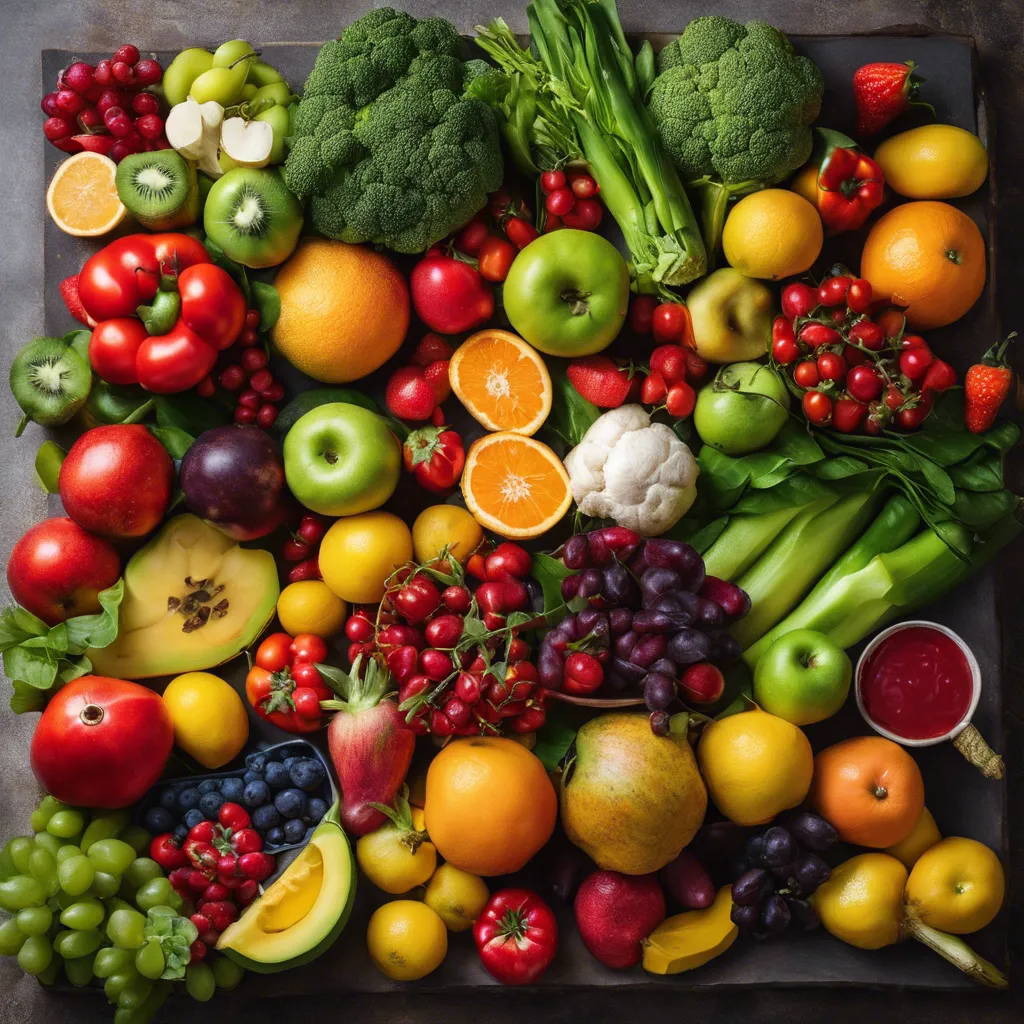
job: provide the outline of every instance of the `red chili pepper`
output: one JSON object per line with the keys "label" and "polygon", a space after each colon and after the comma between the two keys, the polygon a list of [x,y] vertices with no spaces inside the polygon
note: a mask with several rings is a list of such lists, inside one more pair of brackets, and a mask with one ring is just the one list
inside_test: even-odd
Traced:
{"label": "red chili pepper", "polygon": [[554,914],[545,902],[534,892],[524,889],[505,889],[494,894],[473,926],[473,934],[481,961],[490,974],[503,984],[531,984],[540,978],[554,958],[558,943],[558,929]]}
{"label": "red chili pepper", "polygon": [[860,150],[853,141],[840,133],[825,129],[818,129],[818,136],[824,143],[818,171],[815,204],[826,228],[834,232],[854,230],[862,226],[871,212],[882,203],[884,196],[884,175],[880,166]]}

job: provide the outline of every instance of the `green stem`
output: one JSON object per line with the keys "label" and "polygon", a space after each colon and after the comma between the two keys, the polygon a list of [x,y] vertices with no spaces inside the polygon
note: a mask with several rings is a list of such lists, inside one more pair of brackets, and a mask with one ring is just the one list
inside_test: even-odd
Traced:
{"label": "green stem", "polygon": [[1009,987],[1008,979],[995,965],[983,958],[973,950],[960,938],[940,931],[924,924],[909,907],[904,923],[904,934],[920,942],[937,953],[975,981],[987,987],[1004,990]]}

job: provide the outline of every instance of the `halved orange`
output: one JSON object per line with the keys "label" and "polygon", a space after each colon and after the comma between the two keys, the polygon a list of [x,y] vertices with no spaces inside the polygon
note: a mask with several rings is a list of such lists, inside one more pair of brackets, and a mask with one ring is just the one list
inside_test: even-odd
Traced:
{"label": "halved orange", "polygon": [[539,536],[557,524],[567,511],[572,499],[569,477],[560,459],[547,445],[521,434],[507,431],[487,435],[474,442],[468,452],[461,482],[462,491],[469,509],[480,524],[504,537],[521,539]]}
{"label": "halved orange", "polygon": [[511,431],[529,437],[538,431],[550,413],[552,402],[552,384],[546,365],[535,349],[516,335],[503,330],[487,329],[472,335],[455,352],[450,361],[449,376],[452,389],[471,415],[487,429],[495,431]]}
{"label": "halved orange", "polygon": [[70,157],[59,166],[47,189],[46,199],[48,212],[61,230],[70,235],[82,237],[95,237],[113,230],[123,219],[127,212],[118,195],[115,185],[116,165],[108,156],[90,151],[84,151]]}

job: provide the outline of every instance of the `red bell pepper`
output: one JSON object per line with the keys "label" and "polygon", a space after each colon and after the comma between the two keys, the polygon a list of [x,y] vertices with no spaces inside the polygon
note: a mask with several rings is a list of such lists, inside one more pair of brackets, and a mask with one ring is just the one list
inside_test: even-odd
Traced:
{"label": "red bell pepper", "polygon": [[871,212],[882,203],[884,196],[884,175],[880,166],[858,148],[855,142],[842,134],[828,129],[817,129],[819,144],[816,165],[818,169],[814,202],[825,228],[836,233],[856,229],[862,226]]}
{"label": "red bell pepper", "polygon": [[504,889],[494,894],[473,926],[473,936],[483,965],[498,981],[509,985],[531,984],[540,978],[554,958],[558,943],[558,929],[554,913],[536,893],[525,889]]}

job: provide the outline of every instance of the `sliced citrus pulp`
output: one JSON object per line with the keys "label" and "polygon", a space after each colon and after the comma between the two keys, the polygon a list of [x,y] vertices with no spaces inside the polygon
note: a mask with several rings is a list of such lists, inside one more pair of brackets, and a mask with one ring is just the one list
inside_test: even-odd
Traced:
{"label": "sliced citrus pulp", "polygon": [[487,429],[497,431],[511,431],[530,437],[539,430],[550,412],[552,403],[552,384],[546,365],[536,350],[516,335],[502,330],[490,329],[475,333],[457,349],[450,361],[449,375],[452,389],[471,415]]}
{"label": "sliced citrus pulp", "polygon": [[570,481],[561,461],[551,449],[542,443],[514,432],[507,431],[487,435],[473,443],[468,452],[461,485],[468,508],[482,526],[508,538],[527,538],[539,536],[553,527],[565,514],[571,503]]}
{"label": "sliced citrus pulp", "polygon": [[120,200],[115,185],[116,164],[108,157],[96,152],[86,151],[71,156],[59,166],[47,189],[46,199],[48,212],[60,229],[71,236],[95,237],[113,230],[124,218],[127,212]]}

